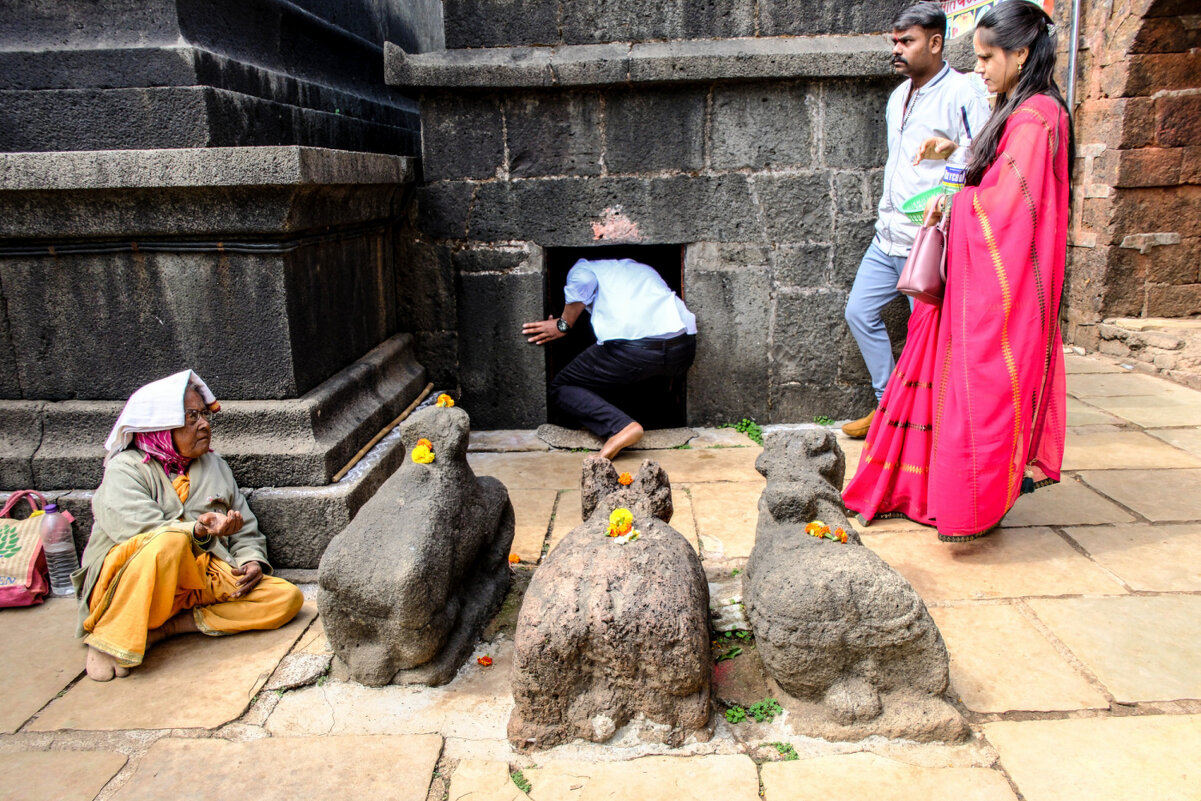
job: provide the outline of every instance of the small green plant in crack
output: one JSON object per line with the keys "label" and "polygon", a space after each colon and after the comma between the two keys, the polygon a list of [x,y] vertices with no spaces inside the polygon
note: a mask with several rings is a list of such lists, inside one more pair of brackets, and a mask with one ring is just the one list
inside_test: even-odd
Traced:
{"label": "small green plant in crack", "polygon": [[741,574],[743,570],[739,569],[736,568],[731,570],[730,576],[735,577]]}
{"label": "small green plant in crack", "polygon": [[524,776],[520,769],[511,771],[510,775],[511,779],[517,788],[526,794],[530,793],[532,789],[532,785]]}
{"label": "small green plant in crack", "polygon": [[736,423],[727,423],[718,427],[723,428],[732,428],[744,434],[755,443],[762,446],[763,442],[762,427],[750,418],[744,418]]}
{"label": "small green plant in crack", "polygon": [[755,719],[756,722],[771,722],[775,716],[782,714],[783,710],[775,698],[768,698],[751,705],[747,710],[748,714]]}
{"label": "small green plant in crack", "polygon": [[825,415],[818,415],[813,418],[813,422],[819,425],[824,426],[828,426],[834,424],[835,420]]}
{"label": "small green plant in crack", "polygon": [[692,449],[691,443],[686,442],[685,443],[673,447],[673,449],[681,450],[688,449]]}
{"label": "small green plant in crack", "polygon": [[735,725],[746,720],[747,716],[746,711],[743,707],[737,706],[732,706],[726,710],[724,714],[726,719],[730,724]]}
{"label": "small green plant in crack", "polygon": [[790,743],[776,741],[768,744],[775,749],[784,761],[792,761],[798,759],[798,755],[794,747]]}

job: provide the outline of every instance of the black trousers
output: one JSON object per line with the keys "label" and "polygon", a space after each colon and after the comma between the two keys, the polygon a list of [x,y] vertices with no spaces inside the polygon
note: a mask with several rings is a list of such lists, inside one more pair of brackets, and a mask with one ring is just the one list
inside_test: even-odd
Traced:
{"label": "black trousers", "polygon": [[598,436],[607,439],[634,421],[632,417],[604,398],[601,393],[611,394],[616,390],[653,377],[683,375],[694,361],[696,349],[696,335],[682,335],[671,340],[613,340],[590,346],[555,376],[550,385],[551,402]]}

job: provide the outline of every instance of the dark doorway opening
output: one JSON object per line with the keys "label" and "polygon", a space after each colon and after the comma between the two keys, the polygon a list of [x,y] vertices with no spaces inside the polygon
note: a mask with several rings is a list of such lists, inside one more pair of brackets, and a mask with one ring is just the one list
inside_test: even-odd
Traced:
{"label": "dark doorway opening", "polygon": [[[562,312],[564,304],[564,286],[568,272],[579,259],[632,259],[654,268],[674,292],[687,302],[683,290],[683,263],[684,247],[680,245],[607,245],[586,247],[545,248],[547,274],[545,314],[557,316]],[[676,427],[686,425],[686,378],[661,377],[637,384],[608,396],[608,400],[636,419],[647,429]],[[591,327],[588,312],[584,313],[568,335],[550,344],[547,350],[547,385],[564,366],[596,341]],[[548,400],[550,422],[573,428],[578,427],[578,422],[567,418],[551,405]]]}

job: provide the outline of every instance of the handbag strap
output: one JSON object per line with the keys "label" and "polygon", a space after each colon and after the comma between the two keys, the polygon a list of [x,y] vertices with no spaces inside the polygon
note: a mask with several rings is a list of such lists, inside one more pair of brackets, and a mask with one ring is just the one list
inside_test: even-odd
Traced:
{"label": "handbag strap", "polygon": [[11,511],[23,497],[25,498],[31,507],[31,512],[41,511],[46,502],[45,497],[40,493],[34,490],[21,490],[12,493],[8,500],[0,510],[0,518],[7,517]]}

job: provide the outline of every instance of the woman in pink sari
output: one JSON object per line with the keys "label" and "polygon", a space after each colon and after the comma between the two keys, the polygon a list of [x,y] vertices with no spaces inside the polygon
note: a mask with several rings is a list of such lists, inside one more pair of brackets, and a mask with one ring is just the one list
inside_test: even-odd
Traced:
{"label": "woman in pink sari", "polygon": [[[1024,0],[1004,0],[979,18],[975,34],[976,70],[997,98],[996,111],[974,141],[964,189],[955,195],[949,223],[946,293],[940,306],[916,302],[905,347],[867,437],[857,473],[843,493],[846,506],[868,519],[900,515],[938,528],[939,540],[959,543],[984,535],[999,523],[1020,494],[1059,480],[1065,433],[1065,380],[1058,314],[1064,274],[1073,142],[1070,118],[1054,81],[1055,37],[1050,20],[1040,8]],[[925,143],[918,157],[947,156],[955,146],[941,139]]]}

